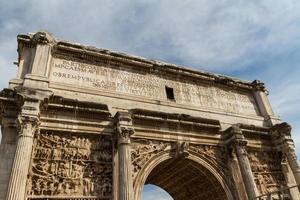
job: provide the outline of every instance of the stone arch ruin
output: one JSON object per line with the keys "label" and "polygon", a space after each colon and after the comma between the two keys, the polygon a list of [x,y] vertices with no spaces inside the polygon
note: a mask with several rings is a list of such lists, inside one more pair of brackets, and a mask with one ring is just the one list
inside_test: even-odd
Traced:
{"label": "stone arch ruin", "polygon": [[0,115],[2,138],[0,149],[0,199],[13,200],[36,200],[40,199],[71,200],[139,200],[144,184],[151,183],[161,187],[170,193],[175,200],[197,199],[255,199],[261,195],[281,192],[281,198],[299,200],[299,191],[297,187],[292,187],[300,184],[300,172],[289,124],[281,121],[273,112],[263,83],[259,81],[250,82],[211,73],[193,70],[172,64],[151,60],[102,49],[56,40],[48,32],[38,32],[34,34],[18,36],[18,74],[0,94]]}

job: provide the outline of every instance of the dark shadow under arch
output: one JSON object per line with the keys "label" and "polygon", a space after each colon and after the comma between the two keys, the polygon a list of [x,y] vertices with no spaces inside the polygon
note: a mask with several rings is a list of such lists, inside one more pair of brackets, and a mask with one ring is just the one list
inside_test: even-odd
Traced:
{"label": "dark shadow under arch", "polygon": [[204,200],[208,199],[215,200],[223,200],[227,199],[227,195],[222,186],[215,176],[208,169],[192,160],[184,158],[179,158],[175,159],[169,159],[158,164],[151,172],[147,178],[145,184],[151,184],[156,185],[162,188],[166,191],[176,200]]}

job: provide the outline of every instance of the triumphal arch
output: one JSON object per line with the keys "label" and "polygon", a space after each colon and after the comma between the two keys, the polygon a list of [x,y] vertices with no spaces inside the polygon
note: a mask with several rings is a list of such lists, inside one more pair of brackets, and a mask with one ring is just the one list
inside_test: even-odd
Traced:
{"label": "triumphal arch", "polygon": [[274,199],[299,199],[299,190],[296,186],[300,184],[300,171],[291,134],[291,127],[286,123],[281,121],[273,112],[267,97],[267,92],[262,82],[258,81],[249,82],[221,75],[188,69],[180,66],[146,59],[112,51],[56,40],[49,33],[41,31],[34,34],[18,35],[18,74],[0,94],[2,138],[0,152],[0,199],[11,200],[52,200],[140,200],[144,184],[154,184],[164,189],[176,200],[201,200],[212,199],[219,200],[258,199],[260,195],[272,194]]}

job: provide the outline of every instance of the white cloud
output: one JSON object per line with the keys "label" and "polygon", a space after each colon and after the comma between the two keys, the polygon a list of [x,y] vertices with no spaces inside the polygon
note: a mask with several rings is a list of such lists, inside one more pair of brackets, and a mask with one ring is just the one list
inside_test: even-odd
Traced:
{"label": "white cloud", "polygon": [[20,16],[16,15],[3,24],[7,34],[16,36],[18,30],[24,32],[45,28],[55,33],[58,37],[91,44],[100,47],[106,47],[154,58],[166,60],[178,60],[178,62],[202,68],[228,72],[248,67],[255,57],[259,57],[267,53],[275,54],[283,50],[288,46],[293,45],[298,37],[300,30],[298,23],[299,17],[300,2],[291,0],[283,1],[279,0],[249,1],[244,0],[236,1],[232,0],[212,1],[207,0],[195,1],[168,0],[164,1],[151,0],[147,1],[112,1],[104,0],[99,2],[94,0],[90,1],[44,1],[32,0],[25,4],[10,4],[4,14],[15,11],[15,7],[23,6]]}
{"label": "white cloud", "polygon": [[[231,74],[238,70],[242,75],[254,69],[264,79],[269,79],[271,94],[271,100],[277,113],[291,122],[294,127],[295,141],[300,144],[299,113],[300,82],[299,77],[300,72],[298,64],[300,60],[289,60],[291,52],[300,52],[300,0],[294,0],[221,0],[217,1],[205,0],[163,0],[131,0],[117,1],[105,0],[87,0],[83,1],[75,0],[50,0],[46,1],[34,0],[25,0],[7,1],[1,0],[0,5],[0,88],[7,86],[9,79],[15,75],[16,67],[11,64],[17,57],[16,34],[32,32],[42,29],[47,29],[59,38],[105,48],[109,48],[147,57],[188,65],[193,67]],[[278,61],[282,64],[275,65]],[[286,58],[281,57],[286,54]],[[264,71],[266,67],[269,71]]]}

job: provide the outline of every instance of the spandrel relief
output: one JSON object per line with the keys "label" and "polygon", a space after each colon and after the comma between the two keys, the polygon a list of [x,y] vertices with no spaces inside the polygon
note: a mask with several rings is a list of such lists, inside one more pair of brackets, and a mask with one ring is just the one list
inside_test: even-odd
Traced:
{"label": "spandrel relief", "polygon": [[133,177],[135,178],[137,174],[147,162],[148,161],[154,156],[159,153],[166,150],[170,150],[171,148],[171,143],[169,142],[164,142],[152,140],[148,140],[144,139],[146,140],[135,140],[132,144],[131,159],[133,166]]}
{"label": "spandrel relief", "polygon": [[194,145],[190,145],[190,150],[195,152],[207,158],[212,162],[214,162],[223,166],[226,166],[227,161],[228,157],[226,156],[228,155],[224,147],[219,146],[203,145],[198,145],[192,144]]}
{"label": "spandrel relief", "polygon": [[284,176],[282,172],[281,165],[281,155],[277,152],[266,152],[252,151],[248,151],[249,160],[250,162],[252,171],[254,175],[257,187],[261,194],[264,194],[278,191],[282,187],[286,186]]}
{"label": "spandrel relief", "polygon": [[98,136],[86,135],[78,136],[74,134],[42,133],[37,135],[36,134],[31,168],[27,183],[27,194],[32,197],[37,196],[79,196],[88,197],[93,196],[109,200],[112,195],[112,140],[110,136]]}

